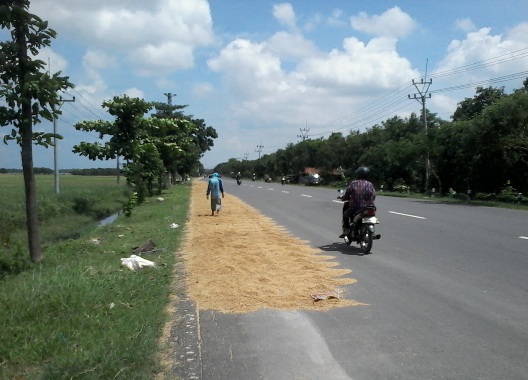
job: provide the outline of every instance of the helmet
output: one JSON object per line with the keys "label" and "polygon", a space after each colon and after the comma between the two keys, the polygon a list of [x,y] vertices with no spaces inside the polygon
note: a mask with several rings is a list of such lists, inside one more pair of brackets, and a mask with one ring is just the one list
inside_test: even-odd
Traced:
{"label": "helmet", "polygon": [[367,179],[369,175],[369,168],[364,166],[360,166],[356,171],[356,178],[359,179]]}

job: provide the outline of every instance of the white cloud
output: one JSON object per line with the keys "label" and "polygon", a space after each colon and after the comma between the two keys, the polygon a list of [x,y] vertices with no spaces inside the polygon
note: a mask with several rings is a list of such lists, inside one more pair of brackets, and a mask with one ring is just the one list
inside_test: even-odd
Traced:
{"label": "white cloud", "polygon": [[68,66],[67,60],[57,53],[50,47],[43,47],[39,52],[36,58],[45,62],[46,66],[46,70],[49,70],[52,74],[60,71],[64,72]]}
{"label": "white cloud", "polygon": [[264,50],[264,44],[254,43],[245,39],[236,39],[230,43],[222,50],[218,56],[208,61],[208,65],[211,70],[222,73],[229,88],[239,97],[256,97],[264,92],[269,93],[266,89],[272,87],[272,83],[280,81],[283,76],[280,59],[268,51]]}
{"label": "white cloud", "polygon": [[[515,56],[506,56],[501,59],[497,58],[513,51],[526,48],[528,45],[528,24],[521,24],[510,30],[508,34],[504,35],[493,35],[490,28],[482,28],[477,31],[468,33],[464,40],[453,40],[448,47],[446,57],[440,62],[436,71],[443,71],[455,69],[476,62],[491,60],[480,70],[472,70],[467,77],[489,77],[490,74],[500,72],[509,74],[520,71],[520,68],[528,66],[528,58],[518,59],[511,59]],[[494,62],[501,64],[499,65],[493,65]]]}
{"label": "white cloud", "polygon": [[343,19],[343,11],[339,9],[334,9],[336,10],[333,10],[331,15],[327,19],[327,23],[331,26],[338,27],[342,27],[346,25],[345,21]]}
{"label": "white cloud", "polygon": [[[139,70],[148,74],[185,69],[193,66],[193,51],[198,47],[212,45],[214,38],[210,8],[207,0],[162,0],[140,1],[114,0],[110,2],[100,0],[96,1],[72,0],[66,1],[49,0],[32,4],[32,10],[50,22],[50,26],[62,34],[75,36],[83,42],[109,54],[127,54],[130,50],[135,51],[130,57],[128,64],[134,66]],[[171,58],[170,67],[162,60],[167,57]]]}
{"label": "white cloud", "polygon": [[292,6],[290,3],[280,3],[282,4],[277,4],[273,6],[273,16],[283,24],[287,26],[292,29],[296,29],[296,16]]}
{"label": "white cloud", "polygon": [[395,86],[401,85],[402,81],[409,80],[418,74],[412,69],[410,62],[397,54],[395,47],[396,39],[382,37],[373,39],[366,44],[351,36],[345,40],[343,45],[344,51],[333,50],[324,58],[312,58],[307,60],[300,65],[300,69],[310,80],[316,86],[331,89],[342,89],[346,91],[366,91],[370,92],[374,89],[388,89]]}
{"label": "white cloud", "polygon": [[377,36],[383,36],[404,37],[410,34],[416,26],[416,22],[406,13],[396,6],[379,15],[370,16],[364,12],[359,13],[359,15],[351,18],[351,25],[355,30]]}
{"label": "white cloud", "polygon": [[477,29],[474,23],[469,18],[465,18],[463,19],[459,19],[455,21],[455,27],[465,32],[469,32],[474,31]]}
{"label": "white cloud", "polygon": [[147,75],[166,74],[177,69],[187,69],[194,66],[192,47],[176,42],[166,42],[158,45],[148,44],[144,45],[130,52],[129,56],[131,61],[137,65],[138,71],[141,75]]}
{"label": "white cloud", "polygon": [[214,91],[214,87],[209,83],[197,83],[192,86],[192,93],[197,97],[201,98],[206,97],[213,93]]}
{"label": "white cloud", "polygon": [[134,87],[127,89],[124,93],[131,98],[138,98],[143,99],[145,96],[144,92]]}
{"label": "white cloud", "polygon": [[109,68],[113,68],[117,67],[117,63],[115,57],[105,53],[105,52],[88,49],[85,54],[83,58],[83,65],[88,72],[96,72],[100,70]]}
{"label": "white cloud", "polygon": [[317,48],[312,41],[306,40],[301,34],[293,34],[286,32],[278,32],[271,37],[266,43],[267,48],[281,58],[302,58],[320,54],[319,53]]}
{"label": "white cloud", "polygon": [[[403,82],[419,76],[418,72],[412,69],[409,61],[398,54],[396,50],[396,37],[381,37],[372,39],[366,44],[352,37],[343,40],[343,50],[336,49],[326,53],[317,50],[315,46],[301,35],[279,32],[269,39],[260,43],[245,39],[234,40],[221,50],[219,54],[208,61],[210,69],[221,74],[224,82],[230,90],[231,107],[229,111],[232,117],[231,122],[237,125],[244,125],[244,119],[247,127],[261,123],[274,123],[282,128],[310,120],[315,124],[322,125],[330,121],[345,108],[351,110],[368,100],[383,94],[388,90],[400,86]],[[296,58],[296,64],[292,69],[283,63],[285,58]],[[266,136],[269,140],[273,134],[281,135],[279,129],[271,134],[268,129]]]}

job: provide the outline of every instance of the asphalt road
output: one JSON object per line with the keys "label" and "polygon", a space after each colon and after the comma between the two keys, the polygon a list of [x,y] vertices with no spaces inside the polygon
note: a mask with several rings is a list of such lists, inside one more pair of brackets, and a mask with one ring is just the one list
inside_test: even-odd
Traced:
{"label": "asphalt road", "polygon": [[337,190],[246,181],[240,186],[230,179],[224,179],[225,192],[237,196],[298,236],[335,256],[341,267],[350,269],[357,283],[346,288],[346,297],[369,305],[359,307],[336,309],[326,312],[284,311],[269,310],[239,315],[229,315],[208,311],[195,315],[197,336],[195,348],[187,347],[193,353],[194,379],[346,379],[361,380],[384,379],[528,379],[528,212],[493,208],[443,204],[428,200],[416,200],[378,196],[376,203],[381,224],[376,227],[382,238],[374,242],[372,254],[362,256],[357,246],[345,246],[339,238],[341,204],[336,202]]}

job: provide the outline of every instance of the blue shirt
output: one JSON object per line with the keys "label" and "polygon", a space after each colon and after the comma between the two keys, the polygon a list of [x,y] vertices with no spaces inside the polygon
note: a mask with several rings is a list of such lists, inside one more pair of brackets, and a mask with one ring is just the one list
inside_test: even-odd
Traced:
{"label": "blue shirt", "polygon": [[214,177],[209,180],[207,191],[207,195],[211,194],[212,199],[213,198],[220,198],[224,191],[223,188],[222,180],[218,177]]}

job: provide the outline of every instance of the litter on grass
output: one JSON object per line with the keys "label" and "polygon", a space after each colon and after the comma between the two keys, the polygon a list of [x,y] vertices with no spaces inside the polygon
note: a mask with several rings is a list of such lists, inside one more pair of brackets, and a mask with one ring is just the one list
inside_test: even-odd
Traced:
{"label": "litter on grass", "polygon": [[121,258],[121,265],[126,267],[132,270],[136,271],[146,267],[155,267],[156,265],[153,261],[147,260],[141,257],[134,255],[132,255],[128,258]]}
{"label": "litter on grass", "polygon": [[135,254],[147,253],[156,251],[156,245],[152,239],[151,239],[139,247],[136,247],[133,252]]}
{"label": "litter on grass", "polygon": [[170,228],[175,229],[179,227],[179,224],[173,223],[171,225],[170,223]]}

